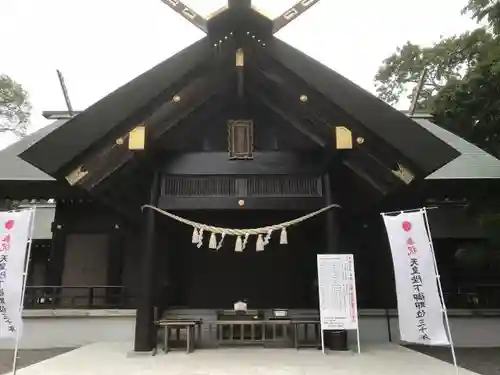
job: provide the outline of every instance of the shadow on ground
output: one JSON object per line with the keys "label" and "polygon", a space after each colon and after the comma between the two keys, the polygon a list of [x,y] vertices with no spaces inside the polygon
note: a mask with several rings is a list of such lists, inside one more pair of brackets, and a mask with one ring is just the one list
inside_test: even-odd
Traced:
{"label": "shadow on ground", "polygon": [[[455,348],[457,360],[459,366],[482,375],[500,375],[500,348]],[[406,347],[419,352],[450,363],[453,363],[452,356],[449,347],[433,347],[414,345],[407,345]]]}
{"label": "shadow on ground", "polygon": [[[29,350],[20,350],[18,354],[17,369],[25,367],[73,350],[75,348],[59,348],[57,349],[51,349]],[[10,373],[12,369],[13,356],[14,350],[0,350],[0,374]]]}

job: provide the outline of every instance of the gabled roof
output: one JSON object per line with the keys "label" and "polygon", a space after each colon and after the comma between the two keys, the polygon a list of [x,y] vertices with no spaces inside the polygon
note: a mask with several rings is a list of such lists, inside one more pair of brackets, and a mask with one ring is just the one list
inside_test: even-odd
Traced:
{"label": "gabled roof", "polygon": [[0,151],[0,181],[55,181],[55,179],[49,175],[20,158],[18,155],[31,147],[46,136],[64,124],[67,120],[58,120],[21,139],[15,143]]}
{"label": "gabled roof", "polygon": [[337,106],[377,136],[396,149],[423,172],[431,173],[452,160],[459,155],[456,150],[415,123],[405,115],[348,79],[277,38],[273,38],[265,50],[267,55],[297,75],[313,88],[321,93]]}
{"label": "gabled roof", "polygon": [[[272,36],[272,23],[248,7],[248,0],[230,8],[210,20],[207,36],[113,92],[47,135],[41,140],[22,152],[21,158],[58,180],[65,179],[87,190],[108,190],[112,176],[117,176],[134,163],[137,154],[121,146],[131,130],[139,124],[146,125],[148,135],[146,151],[155,148],[172,128],[182,123],[206,120],[208,112],[223,111],[239,116],[247,110],[233,111],[246,107],[251,99],[257,98],[306,134],[325,142],[318,142],[328,156],[335,150],[333,134],[336,126],[348,126],[358,141],[355,148],[339,157],[344,165],[366,181],[380,193],[384,195],[400,186],[424,178],[459,156],[459,152],[412,120],[344,77],[287,44]],[[235,58],[243,51],[244,63],[235,63]]]}
{"label": "gabled roof", "polygon": [[65,125],[47,135],[43,140],[30,147],[22,153],[22,158],[50,175],[55,176],[61,167],[66,165],[79,155],[85,152],[111,133],[116,134],[124,128],[131,127],[141,121],[145,113],[153,112],[162,103],[173,96],[186,80],[191,79],[190,74],[204,62],[209,62],[212,50],[211,44],[204,38],[161,63],[114,91],[68,121]]}
{"label": "gabled roof", "polygon": [[[189,82],[197,80],[197,74],[213,75],[209,68],[220,63],[220,54],[215,53],[219,47],[214,47],[208,38],[204,38],[105,97],[22,153],[22,158],[52,176],[61,178],[79,165],[84,154],[99,149],[99,145],[121,136],[149,116],[154,115],[160,106],[170,100],[180,89],[188,88]],[[459,155],[454,149],[401,113],[342,76],[274,37],[264,47],[260,44],[249,44],[249,66],[254,65],[259,73],[267,67],[267,61],[273,61],[282,74],[294,74],[296,80],[306,87],[310,96],[318,92],[323,101],[352,119],[353,125],[363,129],[388,145],[392,153],[401,155],[397,161],[407,164],[416,176],[423,178]],[[234,52],[226,59],[234,60]],[[281,82],[287,82],[286,77],[281,77]],[[279,87],[283,92],[287,87]]]}
{"label": "gabled roof", "polygon": [[430,180],[449,179],[447,180],[460,179],[500,179],[500,160],[489,154],[483,150],[469,142],[424,118],[415,118],[414,121],[461,153],[459,156],[441,168],[429,175],[426,179]]}
{"label": "gabled roof", "polygon": [[[428,120],[429,115],[412,117],[416,123],[442,140],[459,152],[461,155],[425,178],[428,180],[479,179],[500,179],[500,160],[489,154],[478,147]],[[68,120],[57,120],[11,145],[0,152],[0,181],[55,181],[55,179],[17,156],[63,125]]]}

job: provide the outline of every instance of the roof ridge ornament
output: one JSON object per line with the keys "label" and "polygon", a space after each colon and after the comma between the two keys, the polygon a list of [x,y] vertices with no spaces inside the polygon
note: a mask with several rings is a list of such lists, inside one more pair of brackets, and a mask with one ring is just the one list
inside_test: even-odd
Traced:
{"label": "roof ridge ornament", "polygon": [[274,34],[283,28],[303,14],[313,6],[321,0],[300,0],[292,7],[273,20],[273,34]]}
{"label": "roof ridge ornament", "polygon": [[[208,21],[216,15],[227,9],[234,7],[247,7],[252,9],[267,18],[264,14],[254,7],[251,0],[228,0],[228,4],[213,13],[213,15],[206,18],[199,14],[180,0],[160,0],[187,20],[192,24],[206,33],[208,33]],[[296,19],[321,0],[300,0],[293,6],[277,17],[272,20],[272,33],[274,34]]]}
{"label": "roof ridge ornament", "polygon": [[207,25],[207,20],[202,16],[179,0],[161,0],[161,1],[183,17],[187,20],[192,24],[200,29],[206,33],[208,32]]}

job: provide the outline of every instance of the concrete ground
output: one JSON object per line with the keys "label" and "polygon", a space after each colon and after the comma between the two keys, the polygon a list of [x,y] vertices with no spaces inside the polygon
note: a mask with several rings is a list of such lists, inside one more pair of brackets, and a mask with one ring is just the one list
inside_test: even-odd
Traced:
{"label": "concrete ground", "polygon": [[[80,348],[17,371],[19,375],[114,375],[118,374],[137,375],[158,375],[167,373],[171,375],[264,375],[327,375],[399,375],[403,374],[422,375],[438,375],[455,374],[453,367],[445,362],[406,348],[395,345],[364,345],[360,356],[353,352],[337,352],[324,355],[320,351],[314,350],[274,349],[261,349],[253,348],[231,349],[199,350],[189,355],[183,352],[173,352],[166,354],[160,351],[156,356],[128,356],[132,345],[120,343],[97,343]],[[461,370],[459,375],[473,375],[474,373],[467,370]]]}
{"label": "concrete ground", "polygon": [[[483,375],[500,375],[500,348],[455,348],[458,366],[465,368]],[[407,346],[420,352],[449,363],[453,363],[451,353],[449,347],[434,347],[416,346]]]}
{"label": "concrete ground", "polygon": [[[40,350],[20,350],[18,353],[18,359],[16,367],[18,369],[20,369],[45,360],[54,357],[72,350],[73,349],[42,349]],[[0,374],[10,373],[12,369],[14,350],[0,350]]]}

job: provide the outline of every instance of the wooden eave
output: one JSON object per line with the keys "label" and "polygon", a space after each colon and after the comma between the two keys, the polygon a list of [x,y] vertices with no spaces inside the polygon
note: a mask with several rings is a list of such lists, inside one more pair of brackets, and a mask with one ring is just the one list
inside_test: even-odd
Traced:
{"label": "wooden eave", "polygon": [[64,174],[68,172],[68,165],[75,162],[85,153],[99,148],[100,143],[104,138],[115,135],[118,137],[128,129],[133,127],[144,118],[145,114],[153,112],[164,103],[172,98],[181,87],[192,78],[212,55],[213,49],[207,38],[204,38],[131,81],[97,102],[31,147],[21,154],[21,158],[50,175],[59,178],[64,178]]}
{"label": "wooden eave", "polygon": [[276,38],[272,38],[267,44],[265,50],[265,56],[271,58],[301,79],[310,87],[326,97],[332,104],[339,107],[365,127],[398,151],[420,170],[421,174],[426,176],[453,160],[460,155],[457,151],[397,110],[382,101],[344,77],[284,42]]}
{"label": "wooden eave", "polygon": [[[380,194],[384,195],[405,184],[393,174],[394,166],[402,163],[410,168],[417,179],[422,179],[460,154],[455,150],[403,114],[384,103],[348,80],[274,37],[264,42],[250,33],[229,38],[222,43],[214,45],[209,37],[203,39],[133,80],[87,109],[25,151],[19,156],[60,181],[81,164],[87,173],[76,185],[105,197],[124,178],[135,178],[132,172],[144,167],[170,129],[182,123],[200,121],[228,105],[227,96],[233,89],[236,98],[235,50],[238,46],[245,49],[245,95],[252,96],[284,119],[291,125],[325,149],[325,159],[333,159],[337,154],[334,142],[335,126],[346,125],[352,129],[354,137],[360,137],[365,141],[351,150],[342,151],[337,159]],[[139,124],[145,124],[147,131],[147,150],[142,153],[130,151],[126,145],[129,131]],[[136,208],[146,192],[142,186],[133,205],[130,196],[122,198]],[[305,94],[309,100],[301,104],[298,99]],[[172,100],[175,95],[179,95],[180,101]],[[126,165],[133,166],[123,172]]]}

